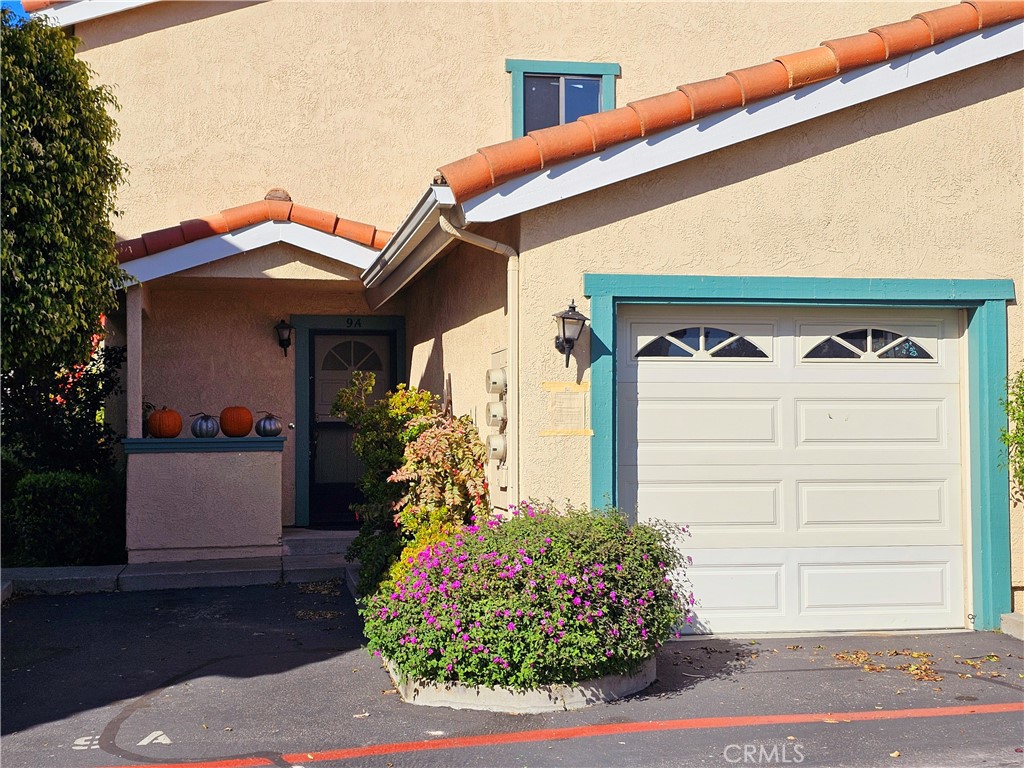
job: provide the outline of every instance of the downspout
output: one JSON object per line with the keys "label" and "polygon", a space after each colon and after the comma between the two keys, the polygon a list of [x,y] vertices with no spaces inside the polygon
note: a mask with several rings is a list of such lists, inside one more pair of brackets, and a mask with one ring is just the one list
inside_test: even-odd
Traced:
{"label": "downspout", "polygon": [[520,501],[519,492],[518,426],[519,399],[519,254],[511,246],[464,230],[454,225],[445,211],[441,211],[438,222],[441,229],[453,237],[476,247],[506,256],[507,260],[508,355],[507,400],[507,424],[506,428],[507,452],[505,463],[509,471],[507,494],[508,502],[516,505]]}

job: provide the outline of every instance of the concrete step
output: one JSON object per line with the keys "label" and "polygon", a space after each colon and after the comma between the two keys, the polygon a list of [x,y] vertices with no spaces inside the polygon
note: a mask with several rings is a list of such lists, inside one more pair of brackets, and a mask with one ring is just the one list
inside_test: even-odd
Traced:
{"label": "concrete step", "polygon": [[129,564],[118,577],[118,588],[122,591],[134,591],[207,587],[227,587],[275,584],[281,580],[282,572],[281,557],[260,557],[161,563],[162,562]]}
{"label": "concrete step", "polygon": [[286,556],[344,555],[351,543],[357,535],[358,531],[318,530],[294,528],[284,530],[282,534],[282,553]]}
{"label": "concrete step", "polygon": [[1024,614],[1020,613],[1010,613],[1001,615],[1001,630],[1003,633],[1020,640],[1024,640]]}
{"label": "concrete step", "polygon": [[295,555],[283,557],[283,582],[288,583],[302,583],[345,578],[348,564],[343,554],[328,554],[326,555]]}
{"label": "concrete step", "polygon": [[113,592],[117,589],[119,576],[128,566],[121,564],[102,566],[31,567],[3,568],[3,580],[10,583],[14,594],[50,594]]}

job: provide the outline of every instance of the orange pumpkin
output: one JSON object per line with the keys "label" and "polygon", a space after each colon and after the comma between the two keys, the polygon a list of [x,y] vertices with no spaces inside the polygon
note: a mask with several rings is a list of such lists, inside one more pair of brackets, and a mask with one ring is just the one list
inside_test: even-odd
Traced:
{"label": "orange pumpkin", "polygon": [[150,435],[156,438],[175,438],[180,434],[183,424],[181,414],[172,409],[169,409],[164,406],[150,414],[147,421],[148,430]]}
{"label": "orange pumpkin", "polygon": [[253,427],[253,415],[247,408],[240,406],[231,406],[222,410],[220,414],[220,424],[221,430],[227,437],[244,437],[249,434]]}

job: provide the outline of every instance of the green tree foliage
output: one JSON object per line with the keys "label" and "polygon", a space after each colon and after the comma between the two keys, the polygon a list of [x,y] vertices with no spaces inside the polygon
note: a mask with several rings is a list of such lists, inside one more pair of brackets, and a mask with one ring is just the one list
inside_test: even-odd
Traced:
{"label": "green tree foliage", "polygon": [[1008,381],[1008,394],[1004,404],[1010,423],[1009,428],[1002,431],[1002,441],[1006,447],[1011,478],[1016,496],[1019,500],[1024,501],[1024,370],[1020,370],[1015,376],[1011,376]]}
{"label": "green tree foliage", "polygon": [[116,188],[124,180],[126,167],[109,150],[118,133],[109,111],[117,107],[109,88],[89,85],[90,68],[75,57],[76,40],[39,20],[20,21],[6,8],[0,20],[0,46],[2,50],[2,164],[0,168],[2,191],[2,370],[17,371],[24,378],[36,375],[46,376],[89,359],[91,337],[100,331],[100,314],[115,305],[114,290],[123,277],[114,253],[115,236],[111,226]]}

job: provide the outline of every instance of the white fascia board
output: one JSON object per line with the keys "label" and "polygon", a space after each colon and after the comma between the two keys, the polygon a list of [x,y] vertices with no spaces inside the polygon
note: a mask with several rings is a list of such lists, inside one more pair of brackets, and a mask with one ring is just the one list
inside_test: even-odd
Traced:
{"label": "white fascia board", "polygon": [[606,150],[515,179],[464,202],[461,206],[468,224],[497,221],[659,169],[911,87],[1004,57],[1024,50],[1024,21],[1017,21],[962,36],[923,51],[855,71],[763,101],[721,113],[652,136],[620,144]]}
{"label": "white fascia board", "polygon": [[33,13],[33,17],[43,18],[56,26],[64,27],[118,13],[153,3],[159,0],[76,0],[47,8]]}
{"label": "white fascia board", "polygon": [[399,226],[377,258],[360,276],[366,287],[372,287],[380,283],[414,252],[419,244],[430,231],[437,226],[440,209],[455,206],[454,196],[448,187],[432,186],[423,194],[418,202]]}
{"label": "white fascia board", "polygon": [[220,235],[206,238],[128,262],[123,267],[135,282],[142,283],[276,243],[285,243],[361,269],[367,268],[377,258],[377,251],[345,239],[294,222],[282,221],[267,221]]}

